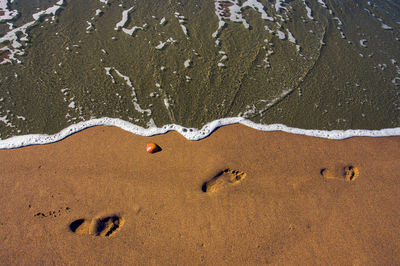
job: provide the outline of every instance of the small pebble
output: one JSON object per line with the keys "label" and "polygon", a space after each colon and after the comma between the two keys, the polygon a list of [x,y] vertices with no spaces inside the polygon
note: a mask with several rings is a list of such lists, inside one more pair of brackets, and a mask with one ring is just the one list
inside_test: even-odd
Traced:
{"label": "small pebble", "polygon": [[154,153],[158,151],[159,151],[159,146],[156,144],[151,142],[149,143],[148,143],[146,147],[146,151],[149,153]]}

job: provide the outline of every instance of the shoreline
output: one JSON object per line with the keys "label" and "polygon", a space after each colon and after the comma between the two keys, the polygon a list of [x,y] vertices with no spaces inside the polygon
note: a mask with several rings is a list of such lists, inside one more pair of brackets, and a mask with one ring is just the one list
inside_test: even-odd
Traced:
{"label": "shoreline", "polygon": [[356,129],[340,130],[332,130],[304,129],[289,127],[282,124],[272,124],[270,125],[258,124],[241,117],[225,118],[215,120],[204,125],[201,129],[189,128],[174,124],[165,125],[161,128],[155,127],[144,128],[131,123],[127,121],[116,118],[102,117],[104,118],[93,119],[81,122],[71,125],[57,133],[52,135],[42,134],[35,134],[15,136],[2,140],[0,138],[0,149],[11,149],[34,145],[48,144],[60,141],[76,133],[95,126],[114,126],[137,135],[150,137],[151,136],[165,134],[171,131],[175,131],[187,139],[197,141],[205,138],[211,135],[217,128],[236,124],[240,124],[260,131],[269,132],[275,132],[273,131],[284,132],[299,135],[311,136],[321,138],[340,140],[355,137],[381,137],[400,136],[400,127],[394,128],[388,128],[377,130]]}
{"label": "shoreline", "polygon": [[[0,250],[1,261],[14,264],[77,264],[84,261],[100,264],[187,264],[195,262],[209,265],[225,264],[392,264],[400,259],[398,244],[400,229],[392,225],[400,223],[399,203],[400,137],[356,137],[343,140],[332,140],[278,132],[263,132],[238,124],[218,128],[208,137],[200,141],[189,141],[176,132],[146,137],[135,135],[116,127],[97,126],[87,129],[55,143],[0,151],[3,170],[0,175],[0,200],[6,202],[0,222],[2,229],[0,233],[4,248]],[[151,155],[144,150],[147,142],[156,142],[163,150]],[[351,166],[359,172],[347,181],[342,170]],[[204,192],[203,186],[215,184],[217,189]],[[231,176],[240,176],[238,183],[230,181]]]}

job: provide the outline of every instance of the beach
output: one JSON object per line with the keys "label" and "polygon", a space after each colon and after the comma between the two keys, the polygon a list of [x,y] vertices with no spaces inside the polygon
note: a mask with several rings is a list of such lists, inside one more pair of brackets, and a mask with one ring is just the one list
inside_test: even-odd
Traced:
{"label": "beach", "polygon": [[[91,127],[52,144],[38,145],[0,151],[0,194],[2,205],[0,259],[4,265],[50,264],[75,265],[126,264],[181,265],[204,264],[208,265],[323,264],[337,265],[394,264],[400,260],[399,236],[400,210],[399,182],[400,164],[400,137],[355,137],[342,140],[332,140],[280,132],[264,132],[236,124],[219,128],[208,137],[199,141],[191,141],[174,131],[150,137],[135,135],[116,127]],[[153,154],[147,153],[145,147],[148,142],[158,143],[162,150]]]}
{"label": "beach", "polygon": [[323,0],[268,1],[264,0],[163,1],[151,0],[56,0],[42,1],[20,0],[0,0],[0,197],[3,212],[0,218],[0,264],[5,265],[293,265],[392,265],[400,262],[400,179],[400,5],[394,0],[327,1]]}

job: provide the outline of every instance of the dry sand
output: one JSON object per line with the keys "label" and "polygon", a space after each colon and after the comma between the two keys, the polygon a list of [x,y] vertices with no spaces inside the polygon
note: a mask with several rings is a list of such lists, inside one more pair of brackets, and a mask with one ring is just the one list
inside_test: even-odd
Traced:
{"label": "dry sand", "polygon": [[[181,265],[204,264],[214,265],[297,264],[344,264],[348,265],[383,264],[397,264],[400,259],[400,137],[370,138],[354,138],[336,141],[276,132],[262,132],[239,125],[231,125],[219,129],[206,139],[196,142],[186,140],[176,132],[150,137],[141,137],[113,127],[94,127],[73,135],[57,143],[10,150],[0,150],[1,171],[0,178],[1,215],[0,220],[0,264],[92,264],[177,264]],[[154,154],[146,154],[145,147],[150,140],[162,146],[162,151]],[[226,169],[230,169],[208,184],[215,189],[204,192],[207,182]],[[353,166],[351,175],[345,180],[343,169],[348,166]]]}

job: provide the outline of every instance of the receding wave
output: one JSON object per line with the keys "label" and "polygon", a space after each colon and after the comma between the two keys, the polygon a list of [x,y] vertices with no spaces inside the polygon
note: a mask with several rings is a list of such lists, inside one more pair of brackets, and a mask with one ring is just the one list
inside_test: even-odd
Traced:
{"label": "receding wave", "polygon": [[400,7],[397,1],[371,0],[215,0],[211,1],[189,0],[126,0],[122,1],[102,0],[56,0],[42,1],[20,0],[0,0],[0,139],[33,134],[53,134],[78,125],[90,125],[100,117],[113,117],[142,128],[154,128],[164,125],[180,125],[184,128],[198,128],[215,123],[209,121],[230,121],[233,116],[236,122],[249,120],[258,125],[284,124],[291,128],[319,129],[323,132],[331,130],[396,128],[400,126]]}

